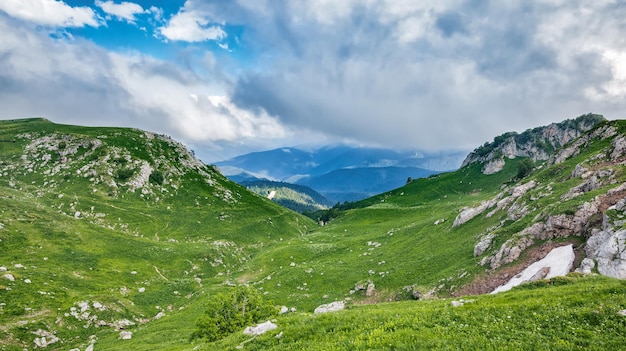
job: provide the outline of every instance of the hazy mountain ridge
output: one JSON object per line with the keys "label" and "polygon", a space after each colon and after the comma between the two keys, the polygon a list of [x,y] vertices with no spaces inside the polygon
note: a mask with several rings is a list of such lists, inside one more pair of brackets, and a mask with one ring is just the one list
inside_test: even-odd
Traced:
{"label": "hazy mountain ridge", "polygon": [[458,168],[467,153],[458,151],[444,152],[433,152],[399,151],[387,149],[354,147],[345,145],[324,146],[323,148],[308,152],[294,148],[284,148],[242,155],[216,164],[229,179],[239,182],[261,179],[281,181],[308,186],[336,202],[354,201],[402,186],[408,178],[419,178],[443,171],[450,171]]}

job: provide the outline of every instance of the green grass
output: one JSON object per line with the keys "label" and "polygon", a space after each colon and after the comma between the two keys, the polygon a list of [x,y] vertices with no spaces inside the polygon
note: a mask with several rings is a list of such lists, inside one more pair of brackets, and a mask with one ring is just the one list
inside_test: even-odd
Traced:
{"label": "green grass", "polygon": [[615,350],[624,349],[626,344],[626,317],[619,314],[626,306],[626,282],[596,276],[583,278],[571,277],[542,281],[493,296],[487,295],[473,297],[461,307],[452,307],[449,299],[442,300],[387,303],[364,306],[355,306],[345,311],[320,315],[298,314],[278,318],[276,322],[279,328],[259,337],[252,338],[236,333],[220,342],[206,345],[204,349],[233,350],[241,344],[244,350],[474,350],[569,350],[577,349],[594,350]]}

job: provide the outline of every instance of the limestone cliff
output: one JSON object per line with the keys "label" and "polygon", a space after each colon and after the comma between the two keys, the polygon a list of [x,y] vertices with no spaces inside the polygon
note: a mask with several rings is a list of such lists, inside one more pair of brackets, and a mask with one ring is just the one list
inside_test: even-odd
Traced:
{"label": "limestone cliff", "polygon": [[581,136],[584,133],[592,129],[599,123],[606,121],[603,116],[595,114],[586,114],[574,119],[566,120],[562,122],[527,130],[520,134],[513,132],[506,133],[495,138],[493,142],[485,144],[471,152],[463,162],[462,167],[479,162],[483,165],[482,172],[486,174],[492,174],[500,171],[504,166],[506,158],[511,159],[518,157],[527,157],[536,160],[549,160],[555,151]]}

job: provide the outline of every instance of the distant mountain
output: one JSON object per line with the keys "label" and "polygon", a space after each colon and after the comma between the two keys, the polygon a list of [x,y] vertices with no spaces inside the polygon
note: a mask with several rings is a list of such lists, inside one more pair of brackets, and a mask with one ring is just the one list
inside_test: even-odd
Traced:
{"label": "distant mountain", "polygon": [[409,178],[421,178],[426,177],[439,172],[413,167],[369,167],[365,168],[337,169],[319,176],[302,178],[296,182],[314,189],[335,202],[352,201],[356,201],[397,188],[406,184]]}
{"label": "distant mountain", "polygon": [[295,148],[283,148],[246,154],[216,164],[229,179],[239,183],[257,180],[265,180],[280,181],[307,186],[336,202],[353,201],[396,188],[405,184],[408,177],[415,178],[423,177],[439,172],[455,170],[460,166],[468,152],[462,151],[424,152],[418,151],[400,151],[378,148],[367,148],[344,145],[324,146],[312,151],[306,151]]}
{"label": "distant mountain", "polygon": [[273,201],[285,207],[300,213],[309,212],[327,208],[335,204],[335,202],[306,186],[283,182],[279,182],[264,180],[247,180],[239,183],[244,186],[249,190],[258,194],[269,198]]}

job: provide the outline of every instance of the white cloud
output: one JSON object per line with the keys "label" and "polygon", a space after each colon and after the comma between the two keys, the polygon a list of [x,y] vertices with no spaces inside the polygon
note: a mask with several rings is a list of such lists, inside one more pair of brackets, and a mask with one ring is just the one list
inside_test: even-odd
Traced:
{"label": "white cloud", "polygon": [[[221,90],[211,83],[198,80],[194,73],[183,70],[172,64],[140,54],[108,52],[90,42],[79,39],[70,41],[52,39],[46,34],[0,16],[0,32],[4,33],[0,52],[0,94],[1,118],[17,118],[33,116],[43,116],[60,123],[135,127],[171,135],[181,140],[192,141],[199,145],[210,145],[216,142],[241,142],[249,138],[280,138],[288,133],[276,119],[261,110],[249,111],[237,107],[225,96],[208,98],[203,92]],[[193,93],[198,94],[194,100]]]}
{"label": "white cloud", "polygon": [[88,7],[71,7],[64,2],[55,0],[2,0],[0,3],[0,9],[15,18],[28,21],[36,24],[59,27],[78,27],[89,26],[98,27],[100,24],[93,10]]}
{"label": "white cloud", "polygon": [[144,13],[144,9],[139,5],[135,3],[129,2],[124,2],[117,4],[112,1],[104,1],[98,0],[94,3],[99,7],[106,13],[110,15],[114,16],[119,19],[124,20],[130,23],[135,23],[137,14]]}
{"label": "white cloud", "polygon": [[193,3],[187,2],[183,8],[169,20],[166,26],[159,28],[159,33],[169,40],[192,42],[199,42],[211,40],[220,40],[227,37],[227,33],[217,24],[211,24],[211,14],[193,6]]}

